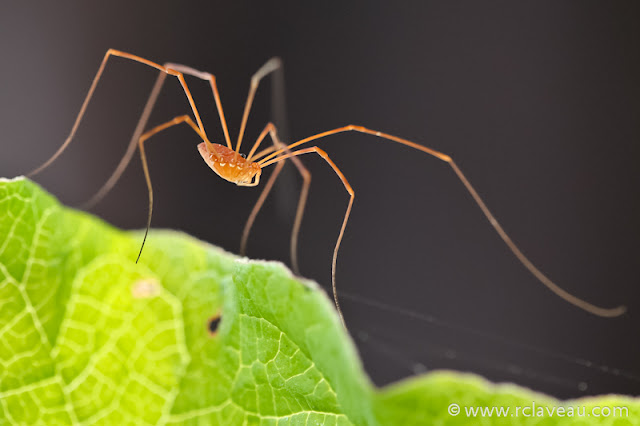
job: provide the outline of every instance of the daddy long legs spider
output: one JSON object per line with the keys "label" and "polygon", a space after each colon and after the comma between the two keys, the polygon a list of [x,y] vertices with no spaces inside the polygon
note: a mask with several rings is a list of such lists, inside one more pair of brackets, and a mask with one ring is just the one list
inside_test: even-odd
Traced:
{"label": "daddy long legs spider", "polygon": [[[626,307],[606,308],[598,307],[567,292],[552,281],[527,258],[511,239],[496,219],[472,185],[450,156],[406,139],[357,125],[348,125],[319,133],[285,145],[278,140],[276,128],[272,123],[268,123],[245,157],[240,151],[250,110],[259,84],[264,77],[281,68],[281,62],[277,57],[266,62],[252,77],[235,148],[232,145],[217,86],[215,76],[183,65],[169,63],[161,65],[130,53],[109,49],[105,55],[68,137],[50,159],[29,174],[35,175],[50,165],[66,148],[72,140],[110,57],[115,56],[135,61],[159,70],[160,74],[148,100],[129,147],[113,174],[92,200],[97,201],[116,183],[138,145],[149,195],[149,209],[146,229],[138,257],[140,258],[150,228],[153,206],[153,192],[144,143],[158,133],[179,124],[185,123],[202,139],[197,149],[207,165],[220,177],[239,186],[258,186],[263,169],[272,165],[276,167],[250,215],[244,230],[241,245],[243,252],[254,219],[272,187],[286,159],[294,161],[304,180],[293,228],[291,243],[292,266],[297,273],[297,239],[307,197],[310,180],[310,174],[295,157],[311,153],[319,155],[332,169],[341,181],[349,195],[349,200],[333,253],[331,273],[333,298],[340,318],[344,325],[344,319],[339,303],[336,282],[337,257],[355,197],[355,192],[342,172],[325,151],[316,146],[309,146],[295,150],[299,146],[336,134],[346,132],[358,132],[374,136],[418,150],[447,163],[459,179],[494,229],[523,266],[551,291],[566,301],[592,314],[604,317],[614,317],[625,313]],[[188,115],[179,116],[142,133],[167,75],[177,77],[190,105],[195,121]],[[224,135],[226,146],[210,142],[184,75],[197,77],[210,83]],[[272,145],[259,151],[258,149],[268,134],[272,140]]]}

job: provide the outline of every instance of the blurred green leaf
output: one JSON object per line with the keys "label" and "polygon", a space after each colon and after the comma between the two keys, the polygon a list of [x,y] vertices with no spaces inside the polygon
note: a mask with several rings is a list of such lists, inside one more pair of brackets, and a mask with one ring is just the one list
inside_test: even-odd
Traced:
{"label": "blurred green leaf", "polygon": [[[173,231],[152,231],[139,264],[134,263],[142,235],[119,231],[86,214],[65,208],[31,181],[23,178],[0,181],[0,425],[111,424],[316,425],[609,424],[639,424],[640,402],[632,398],[612,397],[563,402],[510,385],[494,386],[477,377],[450,372],[438,372],[411,379],[382,390],[375,390],[365,375],[354,346],[338,320],[329,298],[312,282],[298,281],[279,263],[247,261],[187,236]],[[600,405],[629,407],[629,417],[567,417],[551,416],[485,417],[469,415],[465,410],[475,406],[530,407],[533,400],[538,407]],[[454,402],[461,408],[456,416],[447,411]],[[210,322],[218,326],[212,333]]]}

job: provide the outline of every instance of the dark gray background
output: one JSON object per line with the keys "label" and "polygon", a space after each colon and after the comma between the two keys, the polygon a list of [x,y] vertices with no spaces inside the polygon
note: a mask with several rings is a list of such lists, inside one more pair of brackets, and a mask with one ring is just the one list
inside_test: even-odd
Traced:
{"label": "dark gray background", "polygon": [[[47,159],[65,138],[105,51],[112,46],[159,62],[174,61],[210,71],[217,76],[232,136],[236,134],[251,74],[272,55],[284,59],[291,138],[298,138],[350,123],[361,124],[414,140],[452,155],[512,237],[540,268],[567,290],[600,306],[628,305],[629,313],[618,319],[599,319],[562,301],[537,282],[506,249],[447,165],[427,155],[365,135],[345,134],[318,142],[343,170],[358,194],[339,258],[338,285],[342,291],[439,319],[437,324],[343,299],[345,315],[373,380],[380,385],[410,375],[413,364],[477,372],[493,380],[514,382],[563,397],[609,392],[638,394],[640,294],[638,285],[639,217],[640,6],[634,1],[415,2],[411,5],[334,2],[271,3],[238,1],[216,2],[58,2],[3,2],[0,8],[0,127],[3,133],[0,175],[13,176],[27,172]],[[239,188],[221,180],[204,165],[195,148],[199,141],[188,128],[176,128],[159,137],[148,149],[156,196],[154,226],[178,228],[236,253],[242,226],[260,190]],[[75,141],[61,159],[35,179],[69,205],[83,202],[102,184],[122,154],[156,74],[140,65],[117,59],[110,64]],[[347,199],[339,181],[318,157],[304,156],[313,174],[311,197],[301,236],[300,255],[303,274],[329,287],[331,254]],[[288,237],[299,180],[291,169],[259,218],[250,245],[250,256],[288,261]],[[119,227],[140,228],[146,221],[146,189],[137,157],[120,183],[93,212]],[[189,110],[176,82],[169,80],[150,123],[155,124]],[[189,79],[211,139],[224,141],[206,83]],[[270,117],[270,84],[260,88],[246,139],[254,139]],[[585,368],[585,359],[599,366]]]}

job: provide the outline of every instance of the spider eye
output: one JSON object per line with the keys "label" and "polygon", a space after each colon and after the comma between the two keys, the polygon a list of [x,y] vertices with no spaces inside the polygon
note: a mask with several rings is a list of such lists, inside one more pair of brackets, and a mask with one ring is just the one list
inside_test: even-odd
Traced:
{"label": "spider eye", "polygon": [[246,157],[247,159],[246,154],[242,153],[238,154],[243,158],[246,159]]}

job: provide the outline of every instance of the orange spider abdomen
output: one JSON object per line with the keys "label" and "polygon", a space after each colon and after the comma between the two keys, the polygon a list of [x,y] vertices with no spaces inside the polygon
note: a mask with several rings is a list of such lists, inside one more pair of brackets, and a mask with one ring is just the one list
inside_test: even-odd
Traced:
{"label": "orange spider abdomen", "polygon": [[222,178],[230,182],[238,184],[243,184],[250,183],[252,179],[260,170],[260,166],[255,163],[247,161],[242,155],[227,147],[219,144],[210,144],[208,148],[206,143],[203,142],[198,145],[198,149],[202,157],[212,170]]}

